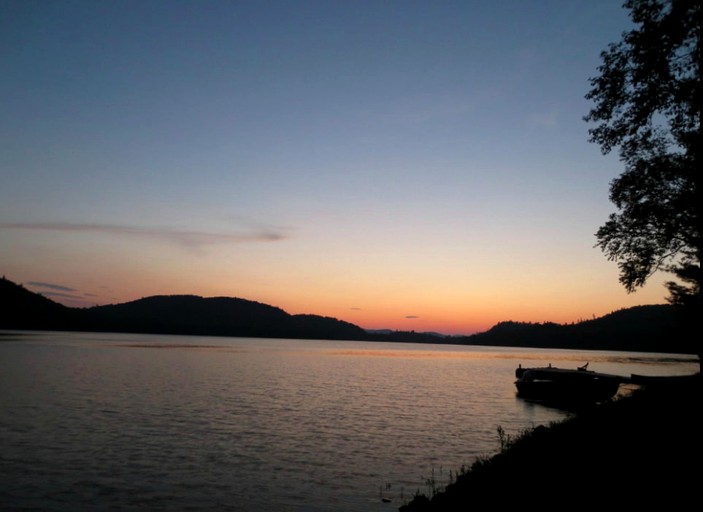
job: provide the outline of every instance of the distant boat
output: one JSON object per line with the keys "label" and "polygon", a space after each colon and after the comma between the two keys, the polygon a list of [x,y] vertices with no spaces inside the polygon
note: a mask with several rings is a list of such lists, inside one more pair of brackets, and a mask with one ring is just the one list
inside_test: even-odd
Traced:
{"label": "distant boat", "polygon": [[558,368],[550,366],[546,367],[526,368],[520,366],[515,370],[517,392],[518,396],[525,399],[549,403],[569,405],[598,403],[612,399],[616,394],[623,379],[619,376],[595,372],[587,369],[588,363],[586,365],[573,369]]}

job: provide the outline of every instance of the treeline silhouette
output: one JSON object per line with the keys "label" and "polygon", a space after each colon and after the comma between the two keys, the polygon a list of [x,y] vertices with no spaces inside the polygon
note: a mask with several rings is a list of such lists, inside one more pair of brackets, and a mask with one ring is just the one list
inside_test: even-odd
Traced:
{"label": "treeline silhouette", "polygon": [[0,328],[6,329],[112,332],[250,337],[368,340],[366,330],[350,323],[331,318],[314,315],[291,315],[279,308],[249,300],[225,297],[205,298],[192,295],[154,296],[120,304],[82,308],[71,308],[61,305],[4,278],[0,282],[0,297],[4,305],[0,310]]}
{"label": "treeline silhouette", "polygon": [[644,305],[620,310],[601,317],[570,324],[513,322],[509,321],[499,323],[484,333],[479,333],[469,337],[470,343],[493,346],[525,346],[549,348],[566,348],[590,350],[611,350],[657,352],[696,354],[698,350],[691,335],[684,332],[680,326],[677,307],[669,305]]}
{"label": "treeline silhouette", "polygon": [[410,331],[369,331],[350,323],[333,318],[310,314],[292,315],[277,307],[239,298],[222,297],[206,298],[192,295],[154,296],[119,304],[81,308],[66,307],[3,277],[0,281],[0,329],[112,332],[159,334],[366,341],[410,342],[474,345],[611,350],[681,353],[696,353],[691,340],[679,332],[675,307],[668,305],[641,306],[617,311],[603,317],[566,325],[550,323],[501,322],[485,332],[466,336],[451,336]]}

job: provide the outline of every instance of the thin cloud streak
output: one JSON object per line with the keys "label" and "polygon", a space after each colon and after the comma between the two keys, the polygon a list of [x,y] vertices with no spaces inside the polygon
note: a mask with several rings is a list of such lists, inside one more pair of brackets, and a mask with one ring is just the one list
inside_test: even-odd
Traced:
{"label": "thin cloud streak", "polygon": [[20,230],[35,230],[61,232],[90,233],[109,235],[144,237],[167,242],[195,249],[210,245],[221,244],[271,242],[282,240],[287,237],[277,228],[271,227],[257,227],[241,233],[216,233],[192,230],[180,230],[168,228],[127,226],[123,225],[97,224],[63,223],[0,223],[0,228]]}
{"label": "thin cloud streak", "polygon": [[68,287],[61,285],[43,282],[32,281],[27,283],[27,285],[38,288],[44,288],[64,292],[76,292],[77,290],[73,288]]}

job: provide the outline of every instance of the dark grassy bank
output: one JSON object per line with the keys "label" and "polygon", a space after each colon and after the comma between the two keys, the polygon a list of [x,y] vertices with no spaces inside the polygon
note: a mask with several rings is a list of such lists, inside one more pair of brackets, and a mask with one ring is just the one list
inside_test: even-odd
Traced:
{"label": "dark grassy bank", "polygon": [[700,375],[684,381],[668,382],[641,388],[624,398],[581,411],[571,419],[545,427],[538,427],[510,441],[500,453],[489,459],[478,460],[443,491],[432,497],[420,496],[400,508],[401,512],[496,510],[514,506],[528,509],[579,509],[587,507],[603,509],[663,506],[667,510],[686,510],[693,507],[699,496],[701,452],[700,379]]}

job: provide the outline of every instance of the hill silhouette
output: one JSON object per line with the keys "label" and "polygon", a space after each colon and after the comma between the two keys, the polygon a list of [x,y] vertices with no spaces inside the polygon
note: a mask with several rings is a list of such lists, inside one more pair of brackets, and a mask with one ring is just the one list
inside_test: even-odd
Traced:
{"label": "hill silhouette", "polygon": [[0,299],[4,305],[0,310],[0,329],[42,330],[63,330],[160,334],[207,335],[215,336],[364,340],[370,339],[368,333],[360,327],[337,319],[315,315],[291,315],[279,308],[253,301],[237,298],[223,297],[205,298],[193,295],[153,296],[125,303],[87,308],[69,308],[54,302],[4,278],[0,282]]}
{"label": "hill silhouette", "polygon": [[55,302],[41,295],[30,291],[8,280],[3,277],[0,282],[0,328],[40,330],[53,329],[60,329],[72,323],[72,309]]}
{"label": "hill silhouette", "polygon": [[677,309],[670,305],[643,305],[616,311],[602,317],[566,325],[550,323],[501,322],[485,332],[462,338],[461,343],[494,346],[527,346],[547,348],[568,348],[588,350],[609,350],[684,353],[696,354],[697,349],[691,336],[683,332],[680,326]]}
{"label": "hill silhouette", "polygon": [[369,331],[345,321],[312,314],[292,315],[279,308],[246,299],[226,297],[205,298],[193,295],[153,296],[125,303],[87,308],[72,308],[64,306],[2,277],[0,286],[0,329],[82,331],[282,338],[438,343],[472,345],[613,350],[697,354],[691,342],[679,332],[675,307],[668,305],[642,306],[621,310],[599,318],[567,325],[548,323],[501,322],[485,332],[467,336],[444,336],[436,334],[399,331]]}

